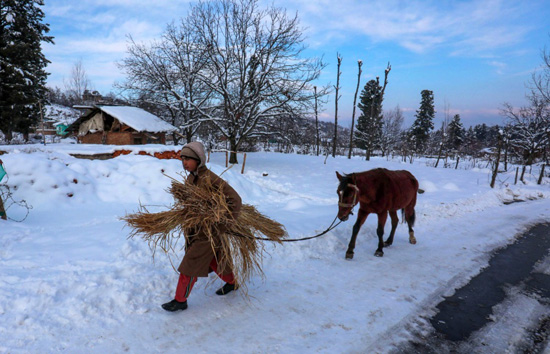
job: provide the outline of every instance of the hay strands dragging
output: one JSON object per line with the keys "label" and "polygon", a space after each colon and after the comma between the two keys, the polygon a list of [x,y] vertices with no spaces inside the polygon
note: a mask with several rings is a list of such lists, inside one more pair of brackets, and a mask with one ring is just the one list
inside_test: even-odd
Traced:
{"label": "hay strands dragging", "polygon": [[129,237],[139,236],[148,243],[153,252],[153,258],[157,247],[166,252],[175,251],[180,238],[193,234],[200,234],[207,238],[217,257],[218,264],[231,267],[238,283],[243,286],[250,278],[253,273],[263,274],[261,264],[263,253],[263,245],[253,237],[262,235],[271,241],[281,243],[287,233],[283,225],[261,214],[254,206],[243,204],[237,220],[233,219],[222,188],[207,181],[200,187],[191,183],[182,183],[170,177],[172,181],[168,191],[173,195],[175,201],[170,210],[152,213],[142,206],[139,212],[127,215],[122,218],[132,229]]}

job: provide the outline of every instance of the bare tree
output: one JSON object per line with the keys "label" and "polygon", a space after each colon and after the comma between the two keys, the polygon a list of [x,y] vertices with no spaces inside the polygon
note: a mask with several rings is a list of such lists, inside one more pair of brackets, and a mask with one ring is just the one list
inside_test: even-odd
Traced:
{"label": "bare tree", "polygon": [[205,49],[207,58],[205,70],[201,71],[200,76],[202,83],[208,86],[212,93],[211,101],[207,109],[192,103],[193,107],[228,140],[231,152],[230,163],[237,163],[237,152],[241,144],[247,139],[271,134],[269,127],[270,121],[292,116],[303,117],[313,110],[314,99],[315,95],[312,82],[318,78],[324,65],[320,59],[303,58],[302,53],[304,49],[302,33],[297,16],[289,17],[284,10],[272,6],[265,9],[258,8],[258,0],[215,0],[199,3],[192,8],[189,20],[200,46]]}
{"label": "bare tree", "polygon": [[71,70],[71,74],[68,80],[64,80],[64,85],[66,93],[70,100],[74,104],[78,104],[83,102],[83,96],[84,92],[91,89],[91,83],[87,75],[80,58],[74,65]]}
{"label": "bare tree", "polygon": [[[547,139],[550,140],[550,63],[550,51],[545,47],[541,54],[543,61],[540,71],[533,73],[531,81],[531,101],[536,101],[539,106],[544,109],[543,117],[546,121],[546,131]],[[548,148],[543,151],[543,153],[546,163],[548,163]]]}
{"label": "bare tree", "polygon": [[382,133],[380,139],[380,146],[383,155],[388,155],[397,148],[397,146],[401,139],[402,131],[402,126],[404,121],[404,117],[402,112],[399,106],[396,106],[394,109],[384,113],[382,120]]}
{"label": "bare tree", "polygon": [[358,60],[358,77],[356,89],[354,97],[352,115],[352,119],[350,135],[350,143],[349,148],[348,159],[351,159],[352,152],[353,146],[353,134],[355,119],[357,96],[359,90],[360,84],[360,80],[362,71],[361,66],[362,68],[362,60]]}
{"label": "bare tree", "polygon": [[532,94],[539,96],[539,99],[546,102],[548,104],[550,104],[550,50],[544,48],[541,54],[543,61],[543,63],[540,70],[533,73],[531,81],[531,88]]}
{"label": "bare tree", "polygon": [[[180,127],[187,142],[191,141],[199,128],[202,114],[196,109],[207,105],[212,91],[199,79],[199,75],[204,69],[207,61],[204,49],[196,43],[195,33],[189,26],[186,20],[182,20],[178,26],[172,24],[168,25],[161,39],[148,44],[135,43],[130,36],[127,51],[128,55],[119,65],[126,74],[127,80],[119,86],[131,95],[134,99],[160,110],[159,115],[176,127]],[[176,144],[179,138],[176,133],[173,137]]]}
{"label": "bare tree", "polygon": [[315,102],[314,106],[315,124],[315,130],[316,136],[315,140],[316,150],[316,155],[318,156],[320,152],[320,141],[319,130],[318,109],[318,103],[317,86],[314,86],[314,98]]}
{"label": "bare tree", "polygon": [[338,52],[337,54],[337,79],[335,89],[335,117],[334,130],[333,143],[332,156],[335,157],[336,155],[337,141],[338,133],[337,135],[338,121],[338,102],[340,98],[339,93],[340,85],[339,87],[339,82],[341,74],[340,68],[341,66],[342,58]]}
{"label": "bare tree", "polygon": [[441,127],[440,132],[440,138],[438,152],[438,156],[435,164],[434,167],[437,168],[440,160],[442,157],[444,150],[444,148],[447,144],[448,128],[450,121],[450,105],[446,99],[444,99],[444,120]]}

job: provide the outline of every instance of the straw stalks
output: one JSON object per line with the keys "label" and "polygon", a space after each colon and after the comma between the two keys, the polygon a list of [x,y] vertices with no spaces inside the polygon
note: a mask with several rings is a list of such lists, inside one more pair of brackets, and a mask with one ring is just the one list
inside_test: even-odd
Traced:
{"label": "straw stalks", "polygon": [[249,280],[252,274],[257,273],[263,275],[261,264],[264,249],[262,244],[254,237],[264,237],[279,243],[287,234],[284,226],[277,222],[272,220],[258,212],[254,206],[243,204],[237,219],[233,219],[221,185],[217,186],[208,181],[199,186],[189,183],[182,183],[172,179],[171,187],[167,191],[173,195],[175,201],[170,210],[154,213],[150,213],[144,206],[140,206],[140,211],[122,218],[132,229],[129,238],[139,236],[146,241],[153,252],[154,257],[156,249],[160,249],[166,253],[177,250],[179,239],[184,238],[186,242],[178,248],[182,249],[187,244],[189,235],[208,239],[222,272],[225,266],[231,268],[237,281],[241,287]]}

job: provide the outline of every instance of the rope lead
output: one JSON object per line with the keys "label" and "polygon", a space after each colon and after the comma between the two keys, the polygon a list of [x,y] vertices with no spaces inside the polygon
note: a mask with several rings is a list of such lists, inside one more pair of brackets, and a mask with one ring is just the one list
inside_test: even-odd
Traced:
{"label": "rope lead", "polygon": [[[335,217],[335,218],[329,227],[325,230],[319,234],[312,236],[296,239],[283,239],[279,241],[282,242],[294,242],[307,240],[319,237],[324,235],[338,226],[342,221],[340,221],[334,225],[334,224],[337,219],[337,217]],[[259,237],[252,237],[257,240],[268,241],[278,242],[267,238]],[[244,235],[233,233],[229,233],[230,235],[247,238],[251,238],[249,237]]]}

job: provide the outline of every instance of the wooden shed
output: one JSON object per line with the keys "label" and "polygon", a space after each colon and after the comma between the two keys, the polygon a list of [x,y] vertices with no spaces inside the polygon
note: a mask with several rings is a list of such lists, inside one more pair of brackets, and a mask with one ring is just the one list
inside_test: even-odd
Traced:
{"label": "wooden shed", "polygon": [[128,106],[117,106],[95,105],[67,128],[66,131],[76,133],[79,143],[96,144],[125,145],[156,144],[166,144],[166,139],[165,134],[178,129],[154,115],[140,108]]}

